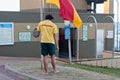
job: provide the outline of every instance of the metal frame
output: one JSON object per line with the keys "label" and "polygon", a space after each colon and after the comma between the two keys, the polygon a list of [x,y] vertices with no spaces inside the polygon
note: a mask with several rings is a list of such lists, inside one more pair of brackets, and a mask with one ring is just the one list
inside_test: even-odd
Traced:
{"label": "metal frame", "polygon": [[[93,15],[89,15],[91,16],[88,16],[87,20],[88,22],[91,17],[94,21],[96,26],[95,27],[95,53],[97,53],[97,47],[96,49],[97,45],[97,31],[98,27],[97,24],[98,26],[97,22],[98,23],[96,19]],[[97,56],[96,57],[97,59]]]}
{"label": "metal frame", "polygon": [[115,25],[114,18],[111,16],[106,16],[104,20],[104,21],[108,18],[112,19],[113,23],[114,23],[113,28],[113,38],[114,40],[113,45],[112,58],[114,58],[115,47],[114,49],[115,45],[114,47],[115,43]]}

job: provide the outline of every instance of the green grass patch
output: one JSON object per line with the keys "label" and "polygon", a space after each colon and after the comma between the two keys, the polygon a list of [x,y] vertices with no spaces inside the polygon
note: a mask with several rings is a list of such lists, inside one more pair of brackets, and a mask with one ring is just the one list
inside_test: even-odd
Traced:
{"label": "green grass patch", "polygon": [[74,68],[87,70],[96,72],[105,74],[113,76],[118,77],[120,78],[120,69],[116,68],[112,68],[104,67],[100,67],[90,66],[82,65],[74,63],[75,64],[61,64],[64,66],[73,67]]}

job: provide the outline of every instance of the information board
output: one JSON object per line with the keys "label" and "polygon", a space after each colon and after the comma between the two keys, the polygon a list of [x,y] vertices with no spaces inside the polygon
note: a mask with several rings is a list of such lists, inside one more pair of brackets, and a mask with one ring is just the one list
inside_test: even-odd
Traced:
{"label": "information board", "polygon": [[14,43],[14,26],[12,22],[0,22],[0,45],[13,45]]}
{"label": "information board", "polygon": [[84,24],[82,28],[82,37],[83,41],[88,41],[88,26]]}
{"label": "information board", "polygon": [[32,32],[19,32],[18,34],[18,38],[19,42],[27,42],[31,41],[32,36],[31,33]]}

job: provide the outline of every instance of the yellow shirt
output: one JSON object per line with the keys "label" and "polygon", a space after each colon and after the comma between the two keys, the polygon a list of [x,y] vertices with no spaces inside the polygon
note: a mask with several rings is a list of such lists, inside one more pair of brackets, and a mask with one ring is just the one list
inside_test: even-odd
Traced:
{"label": "yellow shirt", "polygon": [[38,32],[39,30],[41,37],[41,43],[51,43],[55,44],[54,38],[53,34],[59,33],[58,32],[57,26],[51,21],[49,20],[45,20],[43,21],[42,21],[38,24],[37,29]]}

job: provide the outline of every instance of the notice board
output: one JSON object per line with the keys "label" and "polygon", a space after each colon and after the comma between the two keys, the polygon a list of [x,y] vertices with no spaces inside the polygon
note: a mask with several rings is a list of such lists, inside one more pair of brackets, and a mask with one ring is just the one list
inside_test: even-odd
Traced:
{"label": "notice board", "polygon": [[0,22],[0,45],[13,45],[14,43],[14,27],[13,22]]}
{"label": "notice board", "polygon": [[32,37],[31,32],[26,32],[28,31],[24,32],[19,32],[18,34],[18,38],[19,42],[30,42]]}

